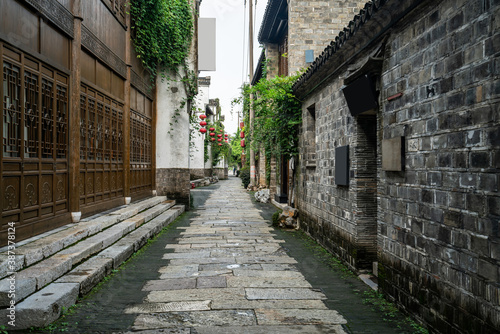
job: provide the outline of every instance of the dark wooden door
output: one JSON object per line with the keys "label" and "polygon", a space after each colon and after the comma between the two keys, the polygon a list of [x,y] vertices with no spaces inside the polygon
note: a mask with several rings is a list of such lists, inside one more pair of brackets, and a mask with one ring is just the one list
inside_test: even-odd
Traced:
{"label": "dark wooden door", "polygon": [[83,212],[89,213],[113,206],[106,202],[124,197],[123,184],[124,171],[123,166],[123,153],[124,149],[123,138],[124,134],[123,123],[123,104],[86,85],[82,84],[80,100],[80,203]]}
{"label": "dark wooden door", "polygon": [[130,143],[130,156],[131,198],[136,199],[151,195],[152,185],[152,122],[151,118],[135,110],[131,110],[130,134],[131,138]]}
{"label": "dark wooden door", "polygon": [[5,44],[0,44],[0,51],[2,62],[2,77],[3,81],[1,110],[2,118],[2,126],[0,130],[2,140],[0,161],[1,175],[0,187],[1,191],[0,202],[1,214],[0,245],[6,244],[8,222],[16,222],[15,236],[17,241],[45,232],[68,222],[68,115],[69,77],[45,64]]}

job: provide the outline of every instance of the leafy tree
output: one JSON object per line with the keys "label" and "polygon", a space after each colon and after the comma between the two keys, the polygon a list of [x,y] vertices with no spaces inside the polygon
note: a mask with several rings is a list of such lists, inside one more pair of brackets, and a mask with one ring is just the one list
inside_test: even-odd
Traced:
{"label": "leafy tree", "polygon": [[237,165],[241,166],[241,155],[243,151],[243,149],[241,146],[241,142],[240,133],[237,131],[231,138],[230,144],[231,148],[231,152],[229,164],[233,166]]}

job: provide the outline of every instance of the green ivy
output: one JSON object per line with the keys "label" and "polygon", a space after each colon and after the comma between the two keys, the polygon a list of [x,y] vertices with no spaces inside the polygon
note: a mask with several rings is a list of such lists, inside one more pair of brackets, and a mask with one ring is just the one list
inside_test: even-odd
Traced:
{"label": "green ivy", "polygon": [[176,72],[180,66],[185,66],[185,60],[189,54],[189,50],[193,34],[193,12],[190,0],[134,0],[129,2],[132,19],[133,40],[137,54],[145,67],[155,78],[160,70],[170,70]]}
{"label": "green ivy", "polygon": [[273,155],[278,157],[283,155],[287,158],[298,155],[298,132],[302,119],[301,102],[293,95],[292,86],[298,78],[300,74],[290,76],[280,76],[269,79],[262,79],[254,86],[244,85],[242,88],[242,96],[238,99],[233,101],[233,104],[243,104],[243,109],[245,125],[249,124],[250,96],[253,95],[252,105],[255,115],[251,129],[245,127],[245,137],[247,145],[246,150],[249,150],[250,144],[254,150],[259,150],[259,145],[263,146],[267,157]]}

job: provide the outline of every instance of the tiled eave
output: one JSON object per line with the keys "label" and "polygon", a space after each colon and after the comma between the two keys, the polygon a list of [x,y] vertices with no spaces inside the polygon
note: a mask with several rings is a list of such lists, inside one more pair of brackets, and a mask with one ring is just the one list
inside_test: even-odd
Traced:
{"label": "tiled eave", "polygon": [[279,29],[280,25],[280,20],[288,18],[287,7],[288,9],[287,0],[269,0],[265,11],[259,32],[258,37],[259,43],[275,43],[279,42],[280,33]]}
{"label": "tiled eave", "polygon": [[363,9],[349,23],[329,45],[325,49],[315,60],[301,77],[297,80],[293,86],[293,90],[296,96],[302,99],[308,96],[315,88],[338,74],[337,70],[352,63],[356,55],[378,42],[391,27],[394,24],[406,15],[418,5],[429,0],[373,0],[366,3]]}

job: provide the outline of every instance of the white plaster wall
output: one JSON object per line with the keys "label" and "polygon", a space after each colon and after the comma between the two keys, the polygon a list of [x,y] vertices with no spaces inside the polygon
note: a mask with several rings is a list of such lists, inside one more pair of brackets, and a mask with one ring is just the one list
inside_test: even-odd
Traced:
{"label": "white plaster wall", "polygon": [[[205,168],[208,169],[212,169],[212,162],[211,145],[210,143],[207,147],[208,152],[207,153],[209,158],[205,164]],[[214,119],[214,116],[212,115],[207,118],[211,120],[209,121],[213,123]],[[209,132],[210,131],[207,131],[207,136]]]}
{"label": "white plaster wall", "polygon": [[186,96],[183,85],[179,77],[175,77],[176,81],[157,79],[157,121],[156,144],[156,166],[158,169],[169,168],[189,168],[189,116],[187,110],[187,105],[173,118],[182,101]]}
{"label": "white plaster wall", "polygon": [[[191,136],[190,159],[190,169],[201,169],[205,168],[204,155],[204,139],[209,133],[207,126],[207,133],[205,134],[200,133],[198,129],[192,128],[191,130],[192,134]],[[209,86],[199,86],[199,91],[195,101],[197,109],[196,116],[198,123],[201,122],[200,115],[205,113],[205,107],[209,102]]]}
{"label": "white plaster wall", "polygon": [[227,161],[225,157],[222,157],[219,161],[215,167],[216,168],[227,168],[228,166]]}

